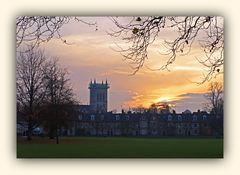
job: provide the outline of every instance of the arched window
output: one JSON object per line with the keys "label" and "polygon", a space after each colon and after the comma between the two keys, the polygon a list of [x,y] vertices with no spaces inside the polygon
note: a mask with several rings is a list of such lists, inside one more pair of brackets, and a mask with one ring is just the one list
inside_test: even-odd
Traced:
{"label": "arched window", "polygon": [[95,115],[91,115],[91,120],[95,120]]}

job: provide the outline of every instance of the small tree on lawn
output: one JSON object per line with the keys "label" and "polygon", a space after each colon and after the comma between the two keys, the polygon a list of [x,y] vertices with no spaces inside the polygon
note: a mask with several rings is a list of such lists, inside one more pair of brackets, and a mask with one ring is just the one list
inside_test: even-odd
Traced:
{"label": "small tree on lawn", "polygon": [[69,83],[69,79],[67,77],[67,72],[66,70],[59,67],[57,59],[52,60],[54,61],[49,62],[48,67],[45,72],[46,85],[47,91],[47,101],[45,111],[45,116],[44,123],[45,121],[45,126],[49,133],[49,136],[52,140],[55,136],[56,138],[57,145],[59,142],[59,135],[61,131],[62,128],[67,126],[68,123],[71,122],[71,117],[73,116],[74,112],[74,106],[73,91]]}

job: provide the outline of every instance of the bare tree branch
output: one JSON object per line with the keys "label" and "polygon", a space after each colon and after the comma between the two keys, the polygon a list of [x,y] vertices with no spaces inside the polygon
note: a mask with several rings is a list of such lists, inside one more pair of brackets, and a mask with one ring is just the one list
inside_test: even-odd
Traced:
{"label": "bare tree branch", "polygon": [[177,36],[172,40],[164,40],[164,46],[166,50],[163,54],[169,56],[167,62],[160,67],[159,70],[167,69],[169,65],[173,64],[178,55],[188,55],[192,49],[192,45],[196,42],[200,44],[207,58],[197,59],[200,63],[207,67],[207,74],[201,83],[203,83],[211,79],[215,75],[221,72],[220,69],[224,62],[223,56],[224,52],[224,39],[223,18],[216,16],[179,16],[181,17],[173,16],[151,16],[147,17],[132,17],[129,23],[123,24],[118,17],[110,18],[116,26],[117,30],[109,32],[108,34],[113,37],[119,38],[128,44],[128,48],[123,48],[118,45],[119,50],[116,51],[120,52],[129,63],[133,65],[134,70],[133,75],[141,68],[142,68],[148,56],[148,50],[162,31],[166,29],[169,29],[177,31]]}
{"label": "bare tree branch", "polygon": [[51,39],[55,37],[59,39],[65,44],[69,44],[62,36],[61,31],[60,31],[63,26],[68,23],[72,20],[91,26],[95,26],[97,30],[97,24],[95,21],[94,23],[88,22],[83,20],[78,17],[64,16],[20,16],[16,18],[16,48],[19,48],[23,43],[27,45],[30,45],[34,47],[37,46],[42,43],[50,41]]}
{"label": "bare tree branch", "polygon": [[212,82],[209,86],[209,92],[206,96],[207,100],[208,99],[210,103],[210,110],[215,114],[213,115],[217,116],[221,113],[223,100],[223,84],[218,82]]}

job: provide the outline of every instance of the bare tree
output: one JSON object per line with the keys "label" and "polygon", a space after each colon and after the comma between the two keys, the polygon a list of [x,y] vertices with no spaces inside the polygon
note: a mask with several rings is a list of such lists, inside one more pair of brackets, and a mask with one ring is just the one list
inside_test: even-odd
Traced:
{"label": "bare tree", "polygon": [[62,127],[67,126],[67,124],[71,121],[71,117],[72,117],[74,113],[74,109],[73,105],[75,101],[73,97],[73,91],[69,83],[69,79],[67,77],[67,71],[59,66],[57,59],[52,60],[54,61],[49,62],[48,67],[45,72],[45,74],[47,93],[46,113],[45,120],[45,127],[48,129],[50,138],[54,138],[56,135],[56,139],[57,145],[59,142],[59,132],[61,131]]}
{"label": "bare tree", "polygon": [[209,87],[209,92],[206,97],[209,100],[210,104],[209,109],[212,115],[211,122],[212,127],[218,136],[219,135],[223,136],[223,119],[224,111],[223,88],[223,84],[218,82],[212,82]]}
{"label": "bare tree", "polygon": [[32,140],[32,132],[35,127],[39,124],[39,115],[41,111],[40,107],[43,103],[45,96],[45,91],[44,74],[46,59],[42,50],[34,49],[33,47],[29,47],[28,52],[21,52],[17,55],[16,76],[16,94],[17,98],[18,114],[21,114],[21,120],[23,120],[27,123],[28,129],[28,140]]}
{"label": "bare tree", "polygon": [[165,40],[163,47],[166,51],[162,54],[170,56],[167,62],[160,67],[159,70],[168,69],[168,66],[174,62],[178,55],[185,55],[190,52],[194,42],[198,42],[201,46],[206,56],[205,58],[197,58],[197,60],[207,68],[207,72],[204,77],[202,83],[206,82],[216,75],[223,72],[222,67],[224,63],[224,33],[223,18],[218,16],[179,16],[181,17],[173,16],[156,16],[142,17],[132,17],[127,24],[122,22],[118,17],[111,18],[118,29],[108,33],[110,35],[119,38],[126,42],[129,45],[125,48],[118,45],[119,49],[118,50],[133,66],[134,70],[133,75],[141,68],[142,68],[148,56],[148,49],[155,41],[164,30],[168,29],[176,31],[177,34],[174,40]]}
{"label": "bare tree", "polygon": [[212,82],[209,87],[209,92],[206,96],[206,97],[209,101],[210,102],[210,106],[209,107],[212,113],[217,117],[218,117],[223,114],[223,101],[224,103],[223,96],[223,84],[218,82]]}
{"label": "bare tree", "polygon": [[90,26],[95,26],[97,31],[97,26],[96,22],[93,23],[82,20],[81,18],[69,16],[20,16],[16,18],[16,48],[20,47],[23,43],[28,45],[30,44],[33,46],[37,46],[42,43],[50,41],[53,37],[60,39],[63,43],[67,44],[68,42],[63,38],[60,30],[64,25],[68,23],[72,20],[86,24]]}

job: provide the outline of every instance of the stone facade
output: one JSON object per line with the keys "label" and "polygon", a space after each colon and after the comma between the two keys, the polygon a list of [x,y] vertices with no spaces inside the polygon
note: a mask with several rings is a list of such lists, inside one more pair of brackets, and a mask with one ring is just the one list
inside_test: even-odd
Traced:
{"label": "stone facade", "polygon": [[175,114],[171,113],[167,114],[141,113],[121,113],[117,114],[109,113],[79,113],[78,117],[73,123],[73,127],[67,131],[67,135],[78,136],[208,136],[212,135],[212,129],[210,125],[210,120],[211,116],[205,112],[198,112],[190,114]]}
{"label": "stone facade", "polygon": [[102,83],[96,83],[95,79],[92,83],[92,80],[89,84],[90,96],[90,105],[92,110],[96,112],[107,112],[108,104],[108,91],[109,85],[107,81],[104,84],[103,80]]}

